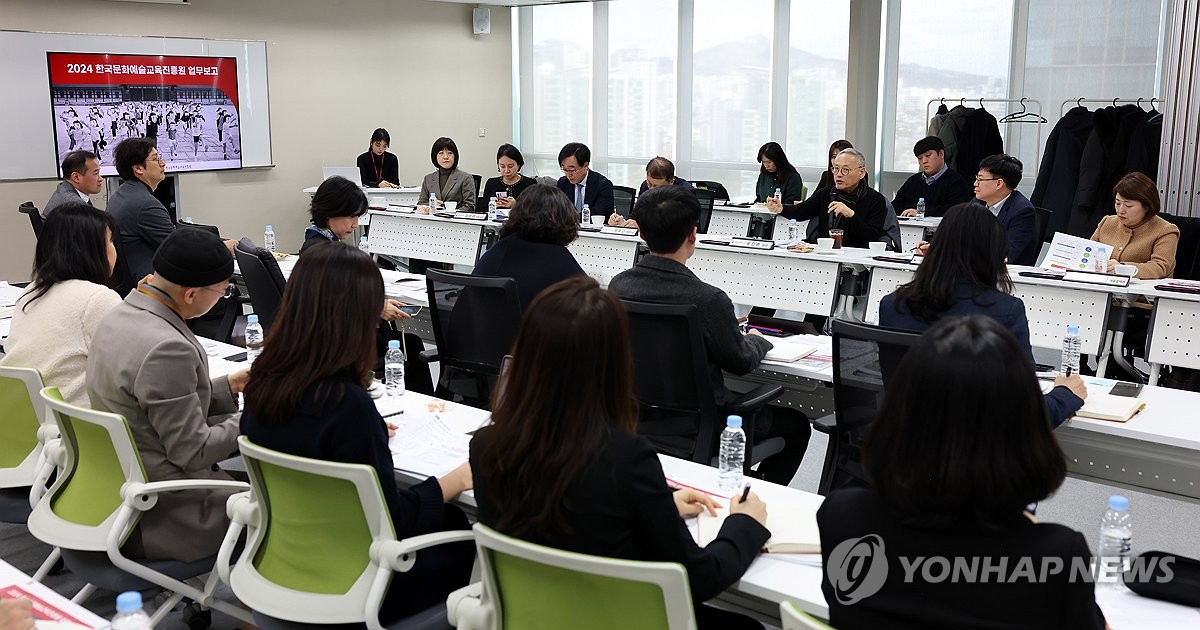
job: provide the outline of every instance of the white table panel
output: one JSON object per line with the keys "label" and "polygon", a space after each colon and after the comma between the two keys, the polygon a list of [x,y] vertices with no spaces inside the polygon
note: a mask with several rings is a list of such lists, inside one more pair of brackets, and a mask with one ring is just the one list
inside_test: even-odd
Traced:
{"label": "white table panel", "polygon": [[1074,324],[1079,326],[1081,341],[1081,353],[1099,355],[1105,339],[1111,293],[1105,288],[1080,288],[1058,285],[1021,282],[1014,279],[1014,294],[1024,302],[1029,323],[1031,345],[1035,347],[1060,350],[1067,325]]}
{"label": "white table panel", "polygon": [[881,267],[876,267],[871,270],[870,285],[865,315],[865,322],[872,324],[878,324],[879,318],[879,305],[882,298],[891,293],[899,286],[912,280],[916,268],[906,269],[897,269]]}
{"label": "white table panel", "polygon": [[760,252],[723,246],[700,245],[687,265],[701,280],[724,290],[735,303],[791,310],[828,316],[833,308],[841,263],[836,256],[808,256],[793,254],[781,250],[774,252]]}
{"label": "white table panel", "polygon": [[479,256],[485,225],[481,222],[446,219],[425,215],[372,212],[374,220],[368,241],[372,253],[394,255],[440,262],[474,266]]}
{"label": "white table panel", "polygon": [[707,233],[716,234],[731,234],[741,236],[746,236],[749,227],[751,214],[718,207],[714,207]]}
{"label": "white table panel", "polygon": [[603,286],[607,286],[614,276],[634,266],[641,241],[638,237],[628,237],[595,233],[584,232],[567,247],[576,260],[588,275],[594,278]]}
{"label": "white table panel", "polygon": [[1159,297],[1155,300],[1152,321],[1149,332],[1149,343],[1148,362],[1195,369],[1200,368],[1200,302],[1169,297]]}

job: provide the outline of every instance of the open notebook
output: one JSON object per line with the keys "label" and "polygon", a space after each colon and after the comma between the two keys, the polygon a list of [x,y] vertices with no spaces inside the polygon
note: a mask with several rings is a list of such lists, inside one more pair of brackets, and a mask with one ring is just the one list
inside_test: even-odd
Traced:
{"label": "open notebook", "polygon": [[[814,507],[781,501],[771,503],[768,507],[767,527],[773,536],[764,544],[764,551],[770,553],[788,553],[811,554],[820,553],[820,540]],[[723,523],[728,514],[728,508],[719,508],[715,517],[703,512],[698,518],[698,530],[697,541],[700,546],[705,546],[716,538]]]}
{"label": "open notebook", "polygon": [[765,359],[770,360],[790,363],[795,362],[818,350],[816,344],[810,341],[811,336],[801,335],[797,336],[777,338],[773,337],[769,339],[773,346],[771,350],[765,355]]}
{"label": "open notebook", "polygon": [[1127,422],[1143,410],[1146,404],[1137,398],[1107,394],[1089,393],[1084,404],[1075,416],[1118,422]]}

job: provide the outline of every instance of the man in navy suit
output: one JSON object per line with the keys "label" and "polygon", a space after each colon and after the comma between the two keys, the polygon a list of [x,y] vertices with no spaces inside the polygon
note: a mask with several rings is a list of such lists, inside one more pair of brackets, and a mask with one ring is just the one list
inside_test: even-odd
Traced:
{"label": "man in navy suit", "polygon": [[1016,189],[1022,178],[1023,165],[1017,158],[1004,154],[990,156],[981,161],[974,183],[975,198],[988,208],[1006,230],[1009,244],[1007,263],[1017,265],[1035,265],[1042,244],[1038,241],[1036,211],[1032,203]]}
{"label": "man in navy suit", "polygon": [[591,216],[609,217],[613,212],[615,206],[612,182],[601,174],[590,170],[590,149],[582,143],[572,142],[564,146],[559,152],[558,160],[564,175],[557,182],[557,187],[571,199],[578,211],[585,205],[589,206]]}

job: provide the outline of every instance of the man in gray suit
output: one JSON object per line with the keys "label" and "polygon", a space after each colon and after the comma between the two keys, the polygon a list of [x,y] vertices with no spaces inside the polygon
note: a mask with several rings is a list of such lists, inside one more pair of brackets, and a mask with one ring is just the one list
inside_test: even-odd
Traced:
{"label": "man in gray suit", "polygon": [[62,204],[83,202],[91,205],[90,195],[98,194],[102,190],[103,180],[100,174],[100,166],[96,155],[89,151],[77,150],[67,154],[61,165],[62,180],[41,211],[42,217],[48,217],[53,210]]}
{"label": "man in gray suit", "polygon": [[[695,253],[700,208],[698,199],[688,186],[663,186],[649,190],[638,198],[635,210],[641,235],[651,251],[636,266],[615,276],[608,288],[623,299],[669,304],[690,304],[696,307],[709,363],[709,378],[718,406],[735,397],[725,386],[723,372],[742,376],[756,368],[773,345],[755,329],[744,335],[740,333],[732,302],[725,292],[700,280],[684,263]],[[789,485],[801,462],[811,434],[811,426],[803,413],[790,409],[768,407],[756,416],[754,440],[760,441],[769,437],[782,437],[786,441],[783,451],[761,461],[758,471],[764,479],[784,485]]]}
{"label": "man in gray suit", "polygon": [[[128,422],[149,480],[203,479],[232,481],[214,466],[235,452],[239,417],[219,418],[238,411],[236,399],[248,380],[249,369],[210,380],[206,351],[187,326],[187,320],[204,315],[226,294],[234,263],[225,245],[217,236],[202,230],[186,229],[169,234],[153,258],[154,273],[101,320],[93,339],[87,367],[87,388],[92,408],[123,415]],[[235,490],[194,490],[160,495],[157,505],[143,516],[129,552],[150,559],[167,559],[192,562],[216,553],[228,524],[224,502]]]}
{"label": "man in gray suit", "polygon": [[165,163],[152,140],[140,136],[121,141],[114,150],[117,172],[124,181],[109,199],[106,209],[116,222],[120,233],[118,251],[128,265],[129,277],[116,279],[125,286],[135,286],[144,277],[153,271],[152,262],[155,252],[176,227],[162,203],[152,193],[165,178]]}

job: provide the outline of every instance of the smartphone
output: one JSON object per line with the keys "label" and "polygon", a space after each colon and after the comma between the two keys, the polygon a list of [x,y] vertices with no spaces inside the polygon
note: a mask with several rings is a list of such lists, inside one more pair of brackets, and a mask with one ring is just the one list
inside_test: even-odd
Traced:
{"label": "smartphone", "polygon": [[1117,383],[1110,392],[1110,394],[1115,396],[1134,397],[1136,398],[1141,392],[1143,385],[1139,383],[1126,382],[1122,381]]}
{"label": "smartphone", "polygon": [[422,310],[422,306],[407,305],[399,306],[399,310],[411,316],[415,316]]}
{"label": "smartphone", "polygon": [[224,357],[227,360],[236,362],[243,361],[247,360],[248,356],[246,352],[243,352]]}

